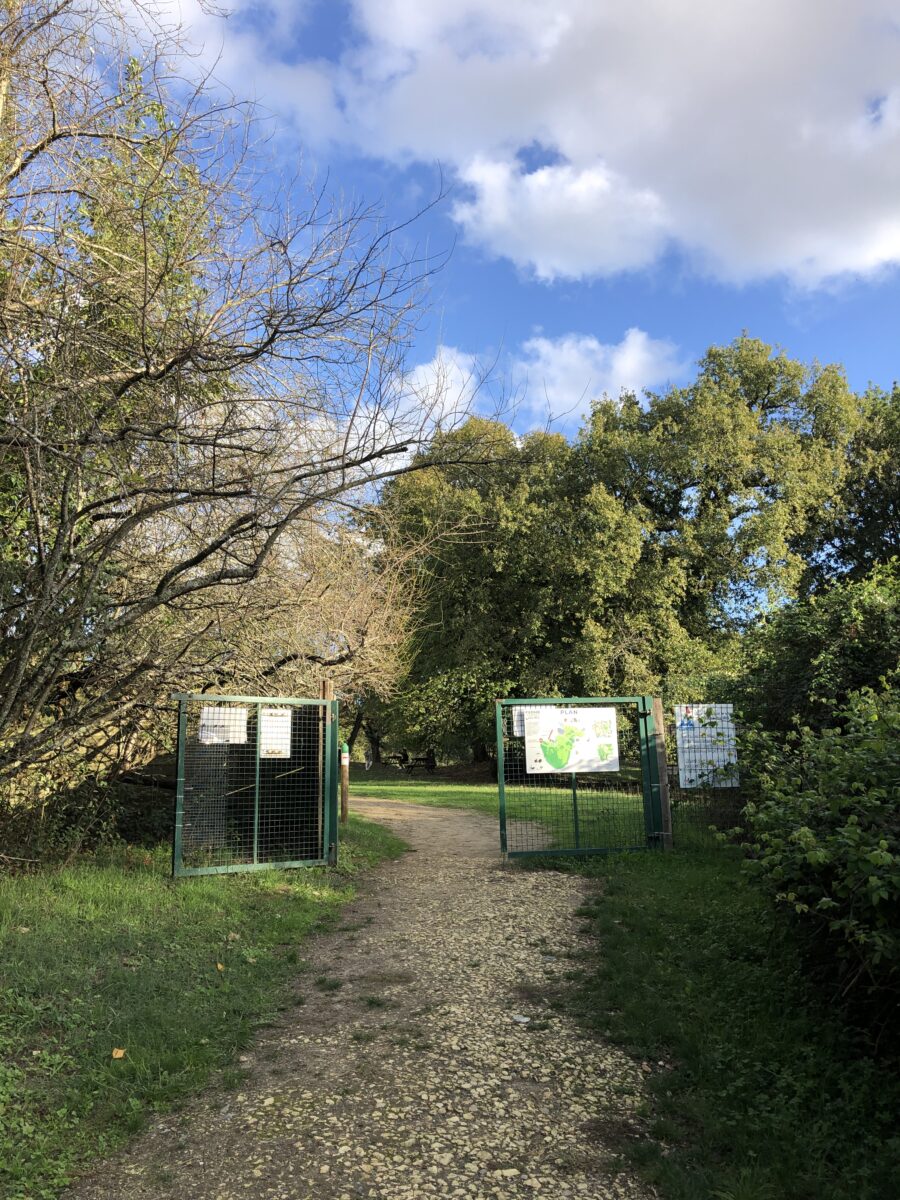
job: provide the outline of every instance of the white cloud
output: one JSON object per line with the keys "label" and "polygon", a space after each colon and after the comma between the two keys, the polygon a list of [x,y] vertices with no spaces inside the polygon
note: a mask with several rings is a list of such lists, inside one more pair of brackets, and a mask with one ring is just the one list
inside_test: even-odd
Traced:
{"label": "white cloud", "polygon": [[579,418],[587,412],[591,401],[604,395],[617,399],[623,391],[641,394],[644,390],[664,386],[683,375],[687,366],[676,345],[667,339],[655,339],[641,329],[629,328],[619,343],[603,343],[593,336],[571,333],[555,338],[536,336],[524,342],[512,365],[512,381],[525,416],[540,422],[550,419]]}
{"label": "white cloud", "polygon": [[[290,0],[272,0],[269,21],[250,0],[234,0],[239,20],[218,23],[226,42],[220,70],[239,92],[255,91],[268,106],[293,118],[307,143],[338,144],[398,163],[442,161],[466,189],[453,213],[470,239],[546,278],[586,278],[646,266],[673,244],[701,271],[732,282],[783,274],[807,286],[844,273],[870,273],[900,261],[900,7],[897,0],[691,0],[646,0],[630,5],[608,0],[351,0],[355,30],[339,63],[303,58],[302,13]],[[520,152],[536,142],[554,154],[553,165],[529,173]],[[212,20],[193,16],[195,0],[179,0],[189,23],[213,46]]]}
{"label": "white cloud", "polygon": [[417,365],[405,377],[403,388],[405,394],[404,407],[417,429],[423,429],[427,432],[437,426],[448,428],[460,422],[476,405],[479,395],[485,387],[486,372],[477,356],[449,346],[439,346],[434,357],[427,363]]}
{"label": "white cloud", "polygon": [[644,390],[663,387],[682,378],[689,368],[677,345],[668,339],[654,338],[639,328],[629,328],[618,343],[604,343],[591,335],[568,333],[554,338],[541,335],[530,337],[504,359],[488,361],[455,347],[439,346],[433,359],[414,368],[405,378],[403,411],[405,421],[426,438],[438,423],[445,429],[459,423],[472,411],[509,420],[522,431],[552,423],[571,429],[588,411],[592,400],[605,395],[617,399],[625,391],[641,395]]}
{"label": "white cloud", "polygon": [[474,192],[475,199],[455,205],[454,215],[472,240],[523,267],[532,267],[538,278],[546,280],[608,273],[650,265],[661,250],[667,231],[662,202],[651,192],[635,192],[600,165],[579,171],[568,165],[548,165],[525,175],[504,162],[477,161],[460,174]]}

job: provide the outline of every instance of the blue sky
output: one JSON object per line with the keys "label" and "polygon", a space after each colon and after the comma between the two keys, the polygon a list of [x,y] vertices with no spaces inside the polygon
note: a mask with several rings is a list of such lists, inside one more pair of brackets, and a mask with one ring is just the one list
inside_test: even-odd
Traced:
{"label": "blue sky", "polygon": [[279,0],[233,0],[227,18],[183,0],[177,5],[190,38],[224,83],[271,112],[282,161],[328,178],[330,189],[382,202],[389,218],[403,219],[433,196],[442,176],[449,194],[417,224],[416,238],[438,254],[454,245],[449,262],[436,279],[411,365],[425,381],[439,358],[445,378],[463,380],[480,364],[493,363],[497,383],[519,397],[521,429],[552,419],[570,433],[593,395],[687,381],[703,349],[747,331],[807,361],[843,362],[854,387],[889,386],[897,376],[900,240],[900,2],[896,0],[635,0]]}

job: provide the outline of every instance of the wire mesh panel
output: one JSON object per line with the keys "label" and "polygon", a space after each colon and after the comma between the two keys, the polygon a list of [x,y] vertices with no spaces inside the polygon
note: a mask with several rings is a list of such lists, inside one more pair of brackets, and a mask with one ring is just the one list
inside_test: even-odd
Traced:
{"label": "wire mesh panel", "polygon": [[675,705],[668,718],[667,743],[670,766],[670,794],[674,839],[680,847],[718,845],[718,834],[739,825],[745,800],[740,788],[740,775],[738,759],[738,732],[731,703],[696,703]]}
{"label": "wire mesh panel", "polygon": [[560,853],[599,853],[658,845],[662,835],[659,784],[655,753],[651,756],[652,704],[649,696],[547,700],[502,700],[497,704],[498,778],[500,786],[501,848],[510,855]]}
{"label": "wire mesh panel", "polygon": [[676,784],[670,786],[670,801],[672,817],[673,841],[678,848],[711,847],[719,844],[719,834],[740,827],[745,798],[738,788],[725,789],[711,788],[683,789]]}
{"label": "wire mesh panel", "polygon": [[173,866],[176,876],[251,869],[258,867],[311,865],[335,860],[337,831],[337,716],[336,702],[289,698],[220,697],[205,695],[179,696],[179,752]]}

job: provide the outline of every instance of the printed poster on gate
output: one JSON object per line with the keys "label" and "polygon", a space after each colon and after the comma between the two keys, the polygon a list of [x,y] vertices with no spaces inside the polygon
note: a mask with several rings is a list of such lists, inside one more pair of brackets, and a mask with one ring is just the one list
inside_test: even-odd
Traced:
{"label": "printed poster on gate", "polygon": [[616,711],[614,707],[558,706],[541,705],[524,707],[524,724],[526,772],[530,774],[567,772],[614,772],[619,770],[619,752],[617,732]]}
{"label": "printed poster on gate", "polygon": [[737,745],[732,703],[701,703],[675,706],[676,740],[680,785],[683,789],[709,787],[739,787]]}
{"label": "printed poster on gate", "polygon": [[262,707],[260,711],[259,754],[260,759],[289,759],[291,754],[291,709],[287,707]]}
{"label": "printed poster on gate", "polygon": [[246,707],[230,706],[202,705],[200,711],[198,738],[199,743],[204,745],[243,744],[247,743],[247,725],[248,711]]}

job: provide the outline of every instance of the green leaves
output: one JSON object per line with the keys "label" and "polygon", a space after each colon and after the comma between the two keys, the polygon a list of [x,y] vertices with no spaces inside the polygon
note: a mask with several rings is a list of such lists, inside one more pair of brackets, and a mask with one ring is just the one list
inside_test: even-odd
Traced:
{"label": "green leaves", "polygon": [[755,730],[746,736],[742,756],[742,776],[757,798],[744,810],[751,837],[746,847],[752,856],[749,867],[781,903],[787,904],[809,924],[811,934],[825,940],[843,987],[885,992],[896,985],[900,972],[900,698],[893,689],[878,693],[866,690],[852,694],[836,715],[842,726],[815,731],[802,727],[789,739]]}
{"label": "green leaves", "polygon": [[835,702],[842,703],[850,692],[865,686],[877,686],[880,678],[894,672],[900,662],[900,561],[894,560],[873,569],[865,578],[838,583],[825,592],[776,612],[746,638],[744,648],[748,669],[743,685],[743,707],[752,717],[761,719],[769,728],[788,729],[794,717],[817,728],[832,721]]}

